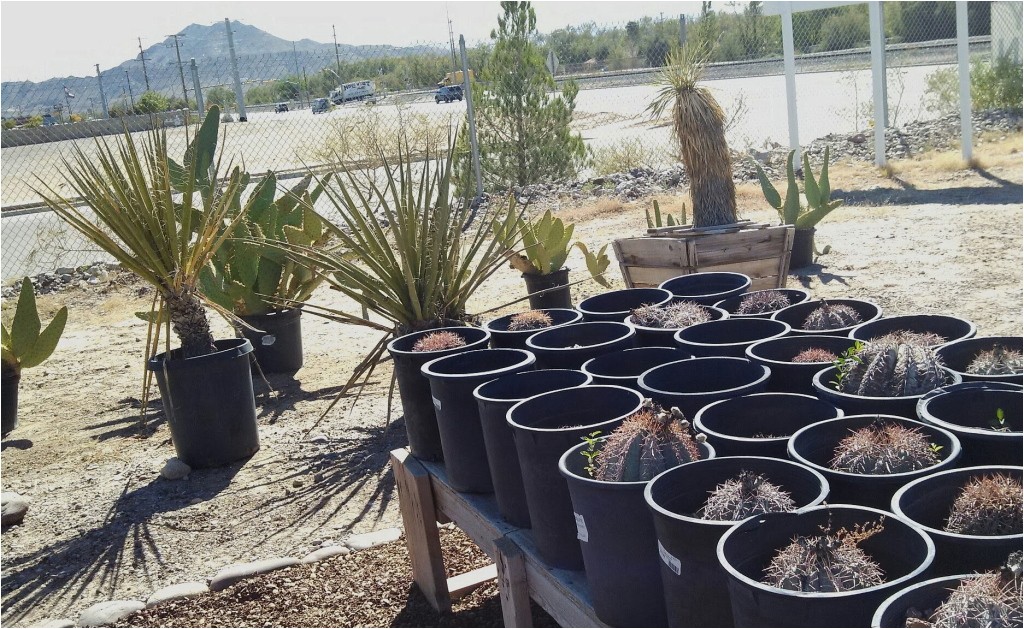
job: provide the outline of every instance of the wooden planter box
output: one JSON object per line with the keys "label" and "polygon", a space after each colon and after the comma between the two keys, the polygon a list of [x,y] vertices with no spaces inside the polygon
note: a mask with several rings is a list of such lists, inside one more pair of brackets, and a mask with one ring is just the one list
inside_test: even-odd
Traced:
{"label": "wooden planter box", "polygon": [[627,287],[651,287],[677,276],[699,272],[733,272],[745,274],[752,279],[751,291],[785,287],[789,267],[795,229],[792,225],[774,226],[743,221],[738,223],[710,228],[693,228],[689,226],[651,229],[646,236],[614,240],[613,247]]}

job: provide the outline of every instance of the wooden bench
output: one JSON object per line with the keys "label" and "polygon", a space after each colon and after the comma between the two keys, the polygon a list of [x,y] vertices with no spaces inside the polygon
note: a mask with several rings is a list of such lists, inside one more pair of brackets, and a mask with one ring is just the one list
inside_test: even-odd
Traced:
{"label": "wooden bench", "polygon": [[[548,567],[539,556],[530,531],[510,525],[500,515],[494,497],[489,494],[466,494],[455,491],[448,483],[443,465],[418,460],[405,448],[391,451],[391,463],[396,482],[414,580],[432,606],[439,611],[449,611],[453,601],[491,579],[497,578],[505,627],[532,627],[530,600],[535,601],[563,627],[604,626],[595,616],[583,572]],[[438,532],[438,522],[450,522],[455,524],[493,560],[494,564],[447,579]]]}

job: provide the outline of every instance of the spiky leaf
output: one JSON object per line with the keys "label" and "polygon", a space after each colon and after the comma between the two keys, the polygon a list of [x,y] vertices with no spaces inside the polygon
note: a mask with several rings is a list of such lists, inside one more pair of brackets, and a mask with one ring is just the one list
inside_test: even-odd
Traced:
{"label": "spiky leaf", "polygon": [[42,363],[52,354],[64,330],[68,315],[68,310],[66,306],[61,308],[47,326],[39,335],[36,341],[22,357],[20,362],[22,368],[32,368]]}
{"label": "spiky leaf", "polygon": [[19,298],[10,331],[11,341],[10,347],[16,357],[22,358],[36,342],[40,333],[41,325],[37,309],[33,286],[31,281],[27,276],[22,282]]}

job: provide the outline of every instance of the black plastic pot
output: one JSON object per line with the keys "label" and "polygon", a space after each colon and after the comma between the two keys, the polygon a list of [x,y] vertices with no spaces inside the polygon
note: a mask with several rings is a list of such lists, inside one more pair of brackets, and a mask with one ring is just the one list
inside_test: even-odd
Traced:
{"label": "black plastic pot", "polygon": [[583,563],[568,488],[558,469],[558,461],[565,451],[581,442],[582,438],[596,431],[606,434],[612,431],[627,417],[641,408],[642,396],[631,389],[610,385],[593,385],[549,392],[519,402],[509,410],[507,416],[514,433],[530,515],[533,537],[542,558],[553,567],[574,570],[583,569]]}
{"label": "black plastic pot", "polygon": [[645,372],[652,368],[666,363],[693,358],[693,356],[681,349],[670,347],[641,347],[617,351],[593,358],[582,365],[582,371],[592,376],[595,384],[611,384],[623,386],[639,392],[638,378]]}
{"label": "black plastic pot", "polygon": [[[646,347],[675,347],[674,337],[677,332],[683,328],[663,328],[643,326],[636,323],[632,315],[625,317],[624,322],[634,327],[636,331],[638,345]],[[704,305],[700,307],[707,312],[711,321],[729,318],[728,313],[719,308]]]}
{"label": "black plastic pot", "polygon": [[301,329],[301,310],[296,308],[259,315],[248,315],[240,318],[255,329],[241,327],[237,330],[240,336],[249,340],[253,347],[253,352],[260,367],[264,373],[293,373],[303,366],[303,353]]}
{"label": "black plastic pot", "polygon": [[930,536],[936,546],[936,556],[932,571],[935,575],[977,571],[998,570],[1011,552],[1021,549],[1024,542],[1024,531],[1006,535],[990,536],[959,534],[943,530],[954,503],[963,487],[973,479],[997,473],[1012,476],[1020,483],[1024,472],[1020,466],[997,466],[993,465],[945,470],[909,482],[897,491],[891,501],[891,509],[896,515],[906,518],[920,527]]}
{"label": "black plastic pot", "polygon": [[172,439],[178,458],[193,468],[204,468],[221,466],[253,455],[260,448],[250,361],[253,345],[246,339],[215,340],[216,352],[207,355],[182,359],[180,349],[155,355],[147,361],[147,369],[153,372],[159,388]]}
{"label": "black plastic pot", "polygon": [[715,307],[723,309],[729,314],[729,318],[771,318],[771,315],[781,309],[755,314],[738,314],[737,311],[742,301],[753,295],[760,293],[773,292],[783,293],[789,301],[789,305],[803,303],[809,300],[811,294],[809,290],[800,288],[779,288],[772,289],[753,291],[717,302]]}
{"label": "black plastic pot", "polygon": [[[443,457],[436,416],[430,390],[430,383],[420,370],[423,365],[432,360],[443,356],[485,348],[489,340],[489,332],[484,329],[465,326],[459,326],[418,331],[399,337],[389,342],[387,348],[394,361],[394,370],[399,390],[410,451],[417,458],[432,461],[441,461]],[[431,352],[416,352],[411,350],[419,339],[426,335],[441,330],[451,331],[461,335],[467,341],[465,346],[446,350]]]}
{"label": "black plastic pot", "polygon": [[535,359],[534,355],[526,350],[505,348],[473,350],[435,359],[422,366],[421,371],[430,382],[432,400],[437,420],[446,472],[451,486],[459,492],[488,493],[493,489],[479,410],[473,392],[477,386],[502,376],[532,370]]}
{"label": "black plastic pot", "polygon": [[619,322],[584,322],[536,332],[527,339],[527,349],[537,355],[537,368],[548,369],[579,369],[583,363],[591,358],[622,349],[635,347],[635,330],[629,325]]}
{"label": "black plastic pot", "polygon": [[871,621],[871,627],[875,628],[880,627],[903,628],[907,626],[908,611],[914,610],[918,613],[926,613],[934,610],[947,600],[952,592],[965,580],[976,578],[977,574],[959,574],[957,575],[939,577],[910,585],[896,592],[880,604]]}
{"label": "black plastic pot", "polygon": [[[865,396],[837,391],[832,383],[836,378],[836,368],[832,366],[821,370],[812,377],[812,386],[816,396],[840,408],[849,415],[871,414],[896,415],[907,418],[915,418],[917,404],[923,395],[885,397]],[[958,375],[946,369],[948,376],[948,384],[959,384],[960,380]]]}
{"label": "black plastic pot", "polygon": [[17,426],[18,420],[18,396],[19,390],[20,374],[13,372],[9,372],[5,368],[0,379],[0,413],[0,420],[2,420],[2,430],[0,433],[5,436],[12,432]]}
{"label": "black plastic pot", "polygon": [[[960,455],[960,443],[954,435],[942,429],[902,417],[881,415],[857,415],[822,421],[806,426],[793,434],[788,443],[787,451],[790,458],[819,472],[828,479],[831,490],[831,500],[838,503],[847,503],[884,509],[889,509],[893,495],[900,487],[913,480],[954,466]],[[918,429],[927,436],[929,443],[941,448],[938,453],[941,462],[916,471],[890,474],[859,474],[834,470],[830,465],[839,442],[856,430],[870,426],[878,421],[900,424],[905,427]]]}
{"label": "black plastic pot", "polygon": [[793,269],[805,267],[811,265],[814,259],[814,237],[816,229],[812,227],[808,228],[798,228],[794,230],[793,244],[790,259],[790,268]]}
{"label": "black plastic pot", "polygon": [[1008,382],[1018,384],[1024,384],[1024,373],[1000,375],[978,375],[969,373],[965,371],[980,352],[993,350],[997,345],[1024,354],[1024,338],[1012,336],[990,336],[988,337],[976,337],[951,342],[938,348],[936,352],[947,368],[959,374],[964,382],[984,381],[989,382]]}
{"label": "black plastic pot", "polygon": [[954,341],[968,339],[974,337],[977,332],[977,328],[972,322],[955,316],[928,314],[910,314],[883,317],[862,323],[851,330],[848,335],[853,339],[864,341],[898,331],[907,331],[917,333],[931,333],[936,334],[944,338],[944,342],[931,346],[936,348]]}
{"label": "black plastic pot", "polygon": [[[654,525],[644,498],[644,490],[649,482],[613,482],[594,480],[584,468],[589,462],[581,453],[589,444],[581,443],[567,450],[560,459],[559,468],[568,485],[590,593],[598,619],[611,627],[662,627],[666,625],[666,602],[661,583],[659,554]],[[701,460],[715,457],[714,449],[705,443],[700,446]],[[599,448],[606,439],[597,441]]]}
{"label": "black plastic pot", "polygon": [[531,309],[550,309],[554,308],[571,309],[572,305],[568,277],[569,269],[565,267],[545,275],[529,273],[522,274],[529,297],[529,302]]}
{"label": "black plastic pot", "polygon": [[690,326],[678,331],[674,337],[675,345],[698,357],[730,356],[744,359],[746,349],[754,343],[769,339],[780,338],[788,334],[790,328],[788,324],[770,319],[746,318],[733,319],[729,318]]}
{"label": "black plastic pot", "polygon": [[[773,314],[770,318],[787,323],[791,326],[790,334],[795,336],[807,334],[812,335],[829,335],[842,336],[847,335],[856,325],[828,330],[805,330],[803,326],[808,316],[821,305],[821,300],[814,299],[785,308]],[[881,308],[872,302],[858,299],[828,299],[827,302],[831,305],[843,305],[848,306],[857,312],[861,317],[861,323],[878,319],[882,314]]]}
{"label": "black plastic pot", "polygon": [[619,290],[614,290],[593,296],[583,300],[578,307],[585,321],[610,321],[621,322],[635,309],[645,305],[666,305],[674,299],[671,292],[658,288],[628,288]]}
{"label": "black plastic pot", "polygon": [[759,456],[786,459],[789,437],[799,429],[815,422],[843,417],[843,412],[834,406],[809,395],[785,393],[758,393],[714,402],[700,409],[693,420],[696,429],[705,434],[720,456]]}
{"label": "black plastic pot", "polygon": [[[751,518],[728,530],[722,537],[717,547],[718,558],[728,576],[728,588],[736,627],[866,627],[880,603],[897,590],[921,577],[934,559],[934,545],[927,535],[917,527],[884,511],[857,506],[834,504],[804,509],[794,513],[775,513]],[[776,552],[789,544],[796,535],[813,536],[820,534],[822,527],[851,530],[855,527],[878,522],[884,516],[883,530],[858,544],[879,566],[885,575],[885,583],[873,587],[837,593],[810,593],[785,590],[760,583],[764,570]]]}
{"label": "black plastic pot", "polygon": [[828,484],[824,477],[804,466],[788,461],[762,457],[725,457],[690,463],[664,472],[648,483],[644,491],[645,501],[652,514],[661,561],[660,572],[667,606],[669,627],[733,627],[732,612],[727,595],[726,575],[718,561],[716,547],[722,535],[735,525],[735,521],[701,519],[698,515],[714,488],[746,471],[762,475],[791,495],[798,508],[818,505],[828,497]]}
{"label": "black plastic pot", "polygon": [[693,418],[702,407],[712,402],[763,391],[770,374],[768,369],[745,359],[730,357],[698,358],[670,363],[652,369],[642,374],[638,382],[641,392],[666,408],[677,406],[689,418]]}
{"label": "black plastic pot", "polygon": [[575,309],[550,308],[541,310],[552,318],[552,325],[545,328],[509,331],[508,327],[515,314],[503,316],[487,322],[484,327],[491,333],[490,343],[493,348],[503,348],[526,349],[526,341],[528,337],[542,329],[550,329],[579,322],[582,320],[582,314]]}
{"label": "black plastic pot", "polygon": [[771,373],[767,388],[770,391],[806,394],[815,392],[811,382],[815,374],[823,369],[832,365],[833,361],[824,362],[802,363],[793,362],[792,358],[807,349],[818,348],[826,350],[838,357],[853,345],[854,341],[844,336],[812,335],[800,335],[769,339],[755,343],[747,347],[745,353],[747,358],[770,369]]}
{"label": "black plastic pot", "polygon": [[478,386],[474,393],[478,406],[496,502],[502,517],[512,525],[527,528],[531,526],[519,459],[512,429],[507,420],[507,411],[518,402],[531,397],[556,390],[583,386],[591,383],[592,377],[580,371],[570,370],[538,370],[503,376]]}
{"label": "black plastic pot", "polygon": [[[963,448],[960,467],[979,465],[1024,465],[1024,387],[1010,383],[969,382],[940,388],[926,394],[917,402],[917,415],[920,420],[947,430],[957,436]],[[996,419],[998,410],[1003,410],[1005,425],[1010,432],[995,431],[992,424]]]}
{"label": "black plastic pot", "polygon": [[740,273],[722,272],[698,272],[669,279],[661,283],[658,287],[668,290],[674,294],[677,300],[693,301],[705,305],[711,306],[722,300],[745,293],[751,285],[751,278]]}

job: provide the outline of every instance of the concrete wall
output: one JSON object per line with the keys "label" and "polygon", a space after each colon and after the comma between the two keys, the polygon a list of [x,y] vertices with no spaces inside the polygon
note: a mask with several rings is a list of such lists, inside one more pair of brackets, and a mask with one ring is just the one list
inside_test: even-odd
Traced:
{"label": "concrete wall", "polygon": [[101,136],[122,134],[126,128],[132,132],[151,130],[154,124],[158,126],[180,126],[186,122],[191,112],[184,110],[178,110],[151,115],[138,115],[119,118],[82,121],[77,123],[27,129],[13,129],[0,131],[0,148],[5,148]]}
{"label": "concrete wall", "polygon": [[1006,57],[1020,64],[1022,60],[1022,48],[1024,48],[1024,38],[1022,38],[1022,28],[1024,28],[1024,4],[1017,1],[997,1],[992,3],[991,11],[992,58]]}

